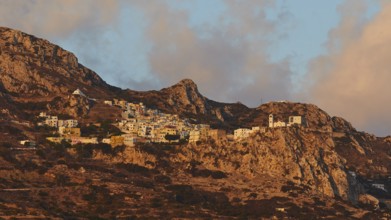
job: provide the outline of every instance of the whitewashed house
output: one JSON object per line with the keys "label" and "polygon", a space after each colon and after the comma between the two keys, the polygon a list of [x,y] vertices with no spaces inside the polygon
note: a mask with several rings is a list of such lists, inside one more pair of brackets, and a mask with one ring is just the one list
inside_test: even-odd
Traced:
{"label": "whitewashed house", "polygon": [[74,128],[78,126],[78,121],[74,119],[70,119],[68,120],[58,120],[58,124],[57,126],[59,127]]}
{"label": "whitewashed house", "polygon": [[274,127],[274,118],[273,114],[270,114],[269,117],[269,127],[272,128]]}
{"label": "whitewashed house", "polygon": [[58,127],[58,117],[56,116],[47,116],[47,118],[45,120],[45,124],[49,126],[50,127]]}
{"label": "whitewashed house", "polygon": [[278,122],[274,122],[273,127],[276,128],[281,127],[285,127],[288,125],[286,123],[281,121],[276,121]]}
{"label": "whitewashed house", "polygon": [[249,129],[245,128],[240,128],[235,130],[234,131],[234,140],[239,140],[241,139],[248,138],[253,131]]}
{"label": "whitewashed house", "polygon": [[294,124],[298,125],[302,125],[303,121],[303,118],[300,116],[291,116],[289,117],[288,126],[296,125]]}
{"label": "whitewashed house", "polygon": [[111,106],[113,105],[113,101],[107,100],[106,101],[105,99],[104,104]]}
{"label": "whitewashed house", "polygon": [[191,143],[196,142],[201,140],[201,131],[199,130],[191,130],[189,134],[189,143]]}

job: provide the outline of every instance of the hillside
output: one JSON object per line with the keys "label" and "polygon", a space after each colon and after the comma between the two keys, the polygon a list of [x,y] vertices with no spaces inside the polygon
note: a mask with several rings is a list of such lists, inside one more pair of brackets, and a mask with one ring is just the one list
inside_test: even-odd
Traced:
{"label": "hillside", "polygon": [[[220,103],[204,97],[191,79],[185,79],[173,86],[156,91],[145,91],[123,90],[107,84],[96,73],[80,64],[73,54],[45,40],[8,28],[0,28],[0,218],[115,218],[119,219],[140,218],[215,218],[233,219],[242,218],[314,219],[321,218],[356,219],[373,219],[390,218],[391,200],[391,137],[382,138],[356,130],[350,123],[342,118],[331,116],[313,104],[286,102],[270,102],[253,109],[239,103]],[[119,124],[125,120],[123,114],[126,109],[128,122],[140,120],[144,127],[147,120],[162,121],[171,125],[166,127],[172,130],[174,123],[194,128],[206,124],[229,133],[217,139],[209,138],[191,142],[187,139],[155,143],[139,137],[140,141],[133,145],[113,144],[124,132]],[[37,116],[42,112],[57,116],[62,120],[76,120],[82,136],[71,139],[89,138],[99,143],[80,144],[65,139],[57,143],[48,141],[47,137],[61,138],[57,127],[42,126],[43,119]],[[276,121],[287,121],[290,115],[303,117],[303,123],[290,126],[268,127],[269,114],[274,115]],[[232,139],[234,129],[260,127],[244,139]],[[33,147],[21,144],[20,140],[29,140],[35,143]],[[126,100],[125,105],[121,108],[118,100]],[[71,94],[78,88],[84,94]],[[137,106],[129,111],[130,106]]]}

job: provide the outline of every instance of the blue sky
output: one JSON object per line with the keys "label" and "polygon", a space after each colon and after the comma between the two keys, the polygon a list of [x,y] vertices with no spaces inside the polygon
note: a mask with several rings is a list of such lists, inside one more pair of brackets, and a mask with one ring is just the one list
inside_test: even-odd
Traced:
{"label": "blue sky", "polygon": [[391,98],[389,86],[383,84],[391,79],[387,50],[389,45],[388,32],[389,21],[387,15],[391,13],[391,3],[386,0],[244,0],[97,0],[2,0],[0,4],[0,25],[17,29],[49,40],[74,53],[81,63],[95,71],[107,82],[118,87],[140,90],[158,90],[172,85],[185,78],[191,78],[197,83],[201,93],[214,100],[225,102],[241,102],[251,107],[257,107],[261,102],[285,100],[314,103],[333,115],[343,116],[359,128],[383,135],[391,133],[391,119],[385,121],[391,109],[391,104],[384,104],[383,100]]}

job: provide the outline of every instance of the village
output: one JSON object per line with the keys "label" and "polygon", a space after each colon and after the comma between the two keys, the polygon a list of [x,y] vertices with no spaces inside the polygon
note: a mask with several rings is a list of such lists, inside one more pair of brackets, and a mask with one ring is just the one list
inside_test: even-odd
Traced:
{"label": "village", "polygon": [[[56,136],[46,137],[46,139],[51,142],[61,144],[65,141],[71,145],[84,144],[97,144],[101,143],[108,144],[112,147],[123,146],[132,147],[139,143],[156,143],[160,144],[165,143],[194,143],[212,140],[218,142],[222,141],[237,142],[243,141],[258,133],[264,133],[271,129],[280,128],[288,128],[294,126],[308,127],[304,117],[300,116],[289,116],[286,121],[280,120],[276,120],[273,114],[268,115],[268,126],[247,128],[239,128],[234,130],[233,134],[229,134],[225,130],[219,129],[211,129],[210,125],[204,124],[191,124],[188,119],[181,119],[178,115],[163,113],[155,109],[149,109],[142,103],[135,104],[124,100],[113,99],[113,100],[103,100],[104,105],[119,108],[121,111],[121,119],[112,124],[121,130],[122,135],[109,135],[105,138],[101,138],[89,136],[82,136],[80,125],[77,119],[61,119],[55,115],[50,115],[45,112],[41,112],[37,117],[40,119],[36,126],[47,126],[56,129]],[[18,143],[28,148],[16,148],[13,150],[35,150],[36,141],[26,140],[22,140]],[[366,184],[373,188],[387,192],[384,182],[373,182],[370,179]],[[96,102],[97,100],[88,97],[78,89],[71,94],[83,96]],[[356,172],[349,171],[350,175],[356,178]]]}
{"label": "village", "polygon": [[[268,129],[297,125],[302,126],[305,122],[301,116],[290,116],[288,122],[278,121],[274,121],[274,115],[269,115],[269,122],[268,127],[263,127],[241,128],[234,130],[233,134],[228,134],[225,130],[219,129],[211,129],[210,125],[204,124],[191,124],[188,119],[181,119],[178,115],[163,113],[155,109],[149,109],[142,103],[133,103],[122,100],[115,99],[111,100],[104,100],[103,103],[109,106],[120,108],[122,113],[120,119],[113,123],[123,134],[117,135],[113,135],[102,138],[94,137],[90,136],[84,137],[81,131],[78,120],[74,119],[68,119],[64,120],[54,115],[50,115],[45,112],[41,112],[38,116],[41,120],[37,126],[47,126],[57,129],[57,135],[45,138],[50,142],[59,143],[64,141],[68,142],[72,145],[79,144],[95,144],[102,143],[109,144],[113,147],[122,145],[129,146],[133,146],[137,143],[194,143],[209,140],[220,141],[224,140],[229,141],[238,141],[243,140],[256,133],[263,133]],[[88,97],[78,89],[71,94]]]}

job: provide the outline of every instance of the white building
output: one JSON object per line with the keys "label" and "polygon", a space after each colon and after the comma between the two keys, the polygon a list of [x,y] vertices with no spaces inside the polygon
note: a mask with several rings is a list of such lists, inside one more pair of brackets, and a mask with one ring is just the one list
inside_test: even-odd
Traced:
{"label": "white building", "polygon": [[105,104],[111,106],[113,105],[113,102],[109,100],[105,100],[104,103]]}
{"label": "white building", "polygon": [[58,127],[58,117],[56,116],[48,116],[45,120],[45,124],[49,126],[50,127]]}
{"label": "white building", "polygon": [[191,130],[189,134],[189,143],[191,143],[196,142],[201,140],[201,131],[197,130]]}
{"label": "white building", "polygon": [[111,139],[109,138],[104,138],[103,140],[102,138],[102,143],[109,144],[111,144]]}
{"label": "white building", "polygon": [[381,184],[375,183],[371,185],[376,188],[384,191],[387,192],[387,191],[384,184]]}
{"label": "white building", "polygon": [[246,138],[248,138],[253,131],[249,129],[243,128],[239,128],[234,131],[234,140],[238,140]]}
{"label": "white building", "polygon": [[269,117],[269,126],[270,128],[285,127],[295,125],[302,125],[304,122],[304,120],[302,116],[289,116],[288,123],[281,121],[275,121],[274,118],[273,114],[270,114]]}
{"label": "white building", "polygon": [[276,128],[281,127],[285,127],[288,125],[286,123],[281,121],[276,121],[278,122],[274,122],[273,127]]}
{"label": "white building", "polygon": [[26,140],[23,140],[19,141],[20,144],[24,146],[35,147],[36,145],[35,141]]}
{"label": "white building", "polygon": [[78,126],[78,121],[73,119],[68,119],[70,120],[58,120],[58,124],[57,126],[59,127],[74,128]]}
{"label": "white building", "polygon": [[272,128],[282,127],[286,127],[286,123],[281,121],[275,121],[274,118],[273,114],[270,114],[269,117],[269,127]]}
{"label": "white building", "polygon": [[269,127],[272,128],[274,127],[274,118],[273,114],[270,114],[269,117]]}
{"label": "white building", "polygon": [[256,132],[263,133],[267,132],[266,131],[266,127],[258,127],[259,129],[254,130],[254,127],[252,130]]}
{"label": "white building", "polygon": [[300,125],[303,123],[302,117],[300,116],[291,116],[289,117],[288,126],[291,126],[295,124]]}

